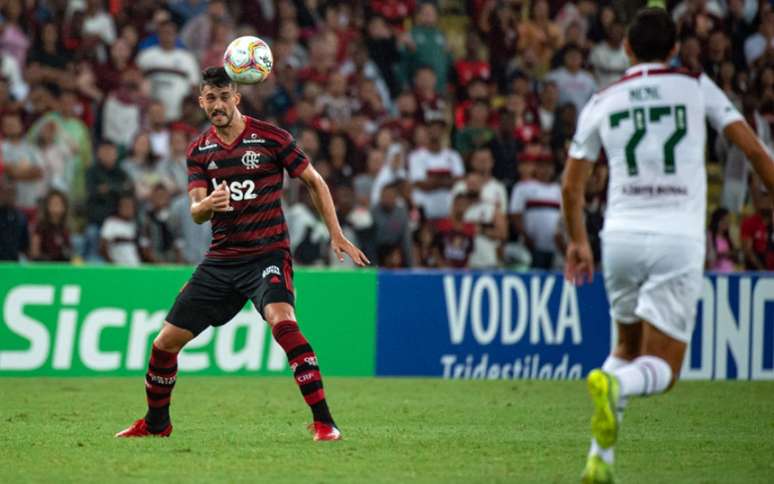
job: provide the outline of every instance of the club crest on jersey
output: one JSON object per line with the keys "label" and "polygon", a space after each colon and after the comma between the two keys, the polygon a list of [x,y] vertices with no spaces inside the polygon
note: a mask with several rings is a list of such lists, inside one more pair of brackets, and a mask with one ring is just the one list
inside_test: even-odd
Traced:
{"label": "club crest on jersey", "polygon": [[246,151],[243,155],[241,159],[242,164],[248,169],[256,169],[260,162],[260,154],[253,151]]}
{"label": "club crest on jersey", "polygon": [[262,273],[262,278],[266,278],[269,275],[273,274],[277,275],[281,275],[280,269],[275,265],[272,265],[265,268]]}

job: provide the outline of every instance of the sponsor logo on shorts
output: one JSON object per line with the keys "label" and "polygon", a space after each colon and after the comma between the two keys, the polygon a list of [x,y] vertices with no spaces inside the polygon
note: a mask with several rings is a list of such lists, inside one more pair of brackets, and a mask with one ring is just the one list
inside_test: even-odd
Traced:
{"label": "sponsor logo on shorts", "polygon": [[262,273],[262,278],[266,278],[269,275],[274,274],[279,276],[281,273],[280,269],[275,265],[272,265],[265,268]]}

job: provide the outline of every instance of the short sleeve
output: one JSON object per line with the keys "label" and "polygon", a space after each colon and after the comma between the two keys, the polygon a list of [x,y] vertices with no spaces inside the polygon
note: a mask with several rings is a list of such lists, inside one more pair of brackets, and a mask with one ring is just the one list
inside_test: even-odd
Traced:
{"label": "short sleeve", "polygon": [[283,130],[283,138],[276,157],[281,166],[285,169],[292,178],[298,178],[310,163],[309,159],[290,134]]}
{"label": "short sleeve", "polygon": [[188,177],[188,190],[190,191],[196,188],[206,188],[208,183],[207,175],[204,166],[199,162],[193,158],[193,151],[198,144],[195,142],[188,147],[186,158],[186,162]]}
{"label": "short sleeve", "polygon": [[461,157],[458,152],[452,150],[452,162],[451,171],[453,176],[457,178],[465,176],[465,170],[464,163]]}
{"label": "short sleeve", "polygon": [[524,186],[520,183],[515,186],[512,193],[509,208],[509,213],[512,214],[522,213],[525,209],[525,199]]}
{"label": "short sleeve", "polygon": [[705,104],[706,115],[710,123],[716,131],[720,132],[728,125],[736,121],[744,120],[743,117],[723,92],[706,74],[701,74],[699,81],[701,90],[704,98]]}
{"label": "short sleeve", "polygon": [[408,159],[409,173],[409,177],[411,182],[423,181],[427,179],[426,169],[422,161],[422,157],[420,151],[414,151],[409,155]]}
{"label": "short sleeve", "polygon": [[600,112],[599,105],[599,98],[594,95],[584,107],[579,117],[575,134],[573,137],[569,151],[569,156],[572,158],[593,161],[597,161],[601,147],[600,124],[600,118],[596,113]]}

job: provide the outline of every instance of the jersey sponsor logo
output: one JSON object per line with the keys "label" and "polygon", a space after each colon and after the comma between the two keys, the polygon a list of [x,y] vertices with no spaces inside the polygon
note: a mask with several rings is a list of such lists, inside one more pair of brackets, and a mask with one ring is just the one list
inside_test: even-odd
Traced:
{"label": "jersey sponsor logo", "polygon": [[264,138],[258,138],[256,134],[255,133],[251,134],[251,135],[250,139],[243,139],[243,144],[262,144],[267,142]]}
{"label": "jersey sponsor logo", "polygon": [[216,143],[211,143],[209,144],[201,145],[197,148],[200,152],[209,150],[217,148],[219,145]]}
{"label": "jersey sponsor logo", "polygon": [[274,274],[279,276],[281,273],[280,269],[275,265],[272,265],[265,268],[262,273],[262,278],[266,278],[269,275]]}
{"label": "jersey sponsor logo", "polygon": [[216,164],[214,160],[213,160],[207,165],[207,169],[210,170],[214,170],[218,169],[218,165]]}
{"label": "jersey sponsor logo", "polygon": [[253,151],[246,151],[243,155],[241,159],[243,165],[248,169],[256,169],[260,162],[260,154]]}

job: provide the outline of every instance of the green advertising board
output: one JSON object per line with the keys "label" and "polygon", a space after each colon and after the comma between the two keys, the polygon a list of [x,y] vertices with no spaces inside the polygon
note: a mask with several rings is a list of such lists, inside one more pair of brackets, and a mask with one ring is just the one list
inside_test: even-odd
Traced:
{"label": "green advertising board", "polygon": [[[31,265],[0,264],[0,375],[56,376],[141,374],[145,371],[150,347],[177,293],[190,276],[194,268],[181,266],[126,268],[107,266]],[[324,374],[342,376],[372,376],[374,371],[376,272],[372,270],[349,271],[297,269],[295,275],[298,320],[303,332],[315,349]],[[274,341],[270,330],[249,302],[244,310],[222,327],[208,329],[191,342],[180,355],[179,364],[181,371],[199,374],[280,374],[289,372],[284,352]]]}

